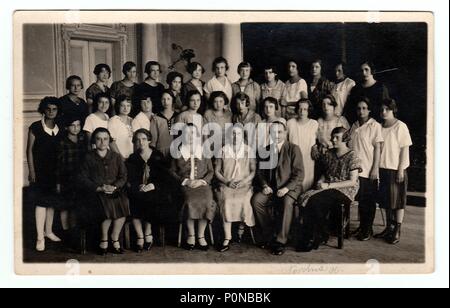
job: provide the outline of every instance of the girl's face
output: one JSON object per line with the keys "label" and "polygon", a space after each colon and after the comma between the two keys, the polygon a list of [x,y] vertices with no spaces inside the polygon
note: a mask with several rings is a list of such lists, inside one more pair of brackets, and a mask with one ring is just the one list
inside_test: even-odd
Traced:
{"label": "girl's face", "polygon": [[380,111],[382,119],[385,120],[391,120],[395,118],[394,112],[387,107],[389,106],[382,105],[381,107],[381,111]]}
{"label": "girl's face", "polygon": [[177,77],[172,81],[170,86],[173,91],[180,92],[181,90],[182,85],[182,81],[180,77]]}
{"label": "girl's face", "polygon": [[217,63],[215,67],[215,73],[216,77],[224,77],[226,73],[227,69],[226,68],[226,64],[222,62],[218,63]]}
{"label": "girl's face", "polygon": [[98,110],[104,113],[106,113],[109,109],[110,105],[110,101],[106,98],[105,97],[101,97],[98,102]]}
{"label": "girl's face", "polygon": [[335,73],[336,77],[337,80],[341,80],[345,78],[345,76],[343,68],[341,64],[339,65],[337,65],[335,69]]}
{"label": "girl's face", "polygon": [[173,97],[166,93],[165,92],[162,96],[161,100],[162,106],[164,110],[171,110],[173,106]]}
{"label": "girl's face", "polygon": [[69,90],[70,93],[74,95],[79,96],[83,87],[82,86],[81,81],[77,79],[73,79],[71,82]]}
{"label": "girl's face", "polygon": [[294,62],[289,62],[288,67],[289,76],[291,77],[295,77],[295,76],[299,75],[299,71],[296,63]]}
{"label": "girl's face", "polygon": [[329,115],[334,114],[335,110],[335,108],[332,104],[331,100],[327,98],[324,98],[322,102],[322,108],[325,115]]}
{"label": "girl's face", "polygon": [[137,71],[136,67],[132,67],[131,69],[126,72],[126,78],[129,80],[134,82],[136,79],[137,75]]}
{"label": "girl's face", "polygon": [[309,105],[306,103],[300,103],[299,106],[298,111],[298,115],[300,119],[307,119],[309,115]]}
{"label": "girl's face", "polygon": [[159,65],[151,65],[150,68],[149,76],[151,80],[157,81],[160,75],[160,70]]}
{"label": "girl's face", "polygon": [[58,108],[57,105],[52,104],[48,104],[44,111],[44,115],[46,119],[50,120],[54,120],[57,116],[58,112]]}
{"label": "girl's face", "polygon": [[221,97],[216,97],[213,102],[213,107],[215,111],[220,111],[224,109],[225,103],[224,99]]}
{"label": "girl's face", "polygon": [[276,105],[272,103],[268,102],[265,102],[264,106],[264,110],[267,117],[271,117],[275,116],[276,109]]}
{"label": "girl's face", "polygon": [[317,77],[321,75],[321,67],[320,63],[316,62],[314,62],[313,64],[312,62],[311,69],[311,74],[315,77]]}
{"label": "girl's face", "polygon": [[141,100],[141,104],[140,104],[142,112],[147,113],[151,112],[152,110],[152,102],[150,98],[145,99],[147,100]]}
{"label": "girl's face", "polygon": [[106,68],[102,68],[98,75],[97,76],[98,80],[103,81],[101,82],[105,83],[109,80],[110,76],[110,74]]}
{"label": "girl's face", "polygon": [[138,133],[135,138],[136,145],[138,149],[142,150],[148,148],[149,148],[150,141],[148,139],[147,135],[143,133]]}
{"label": "girl's face", "polygon": [[108,133],[104,132],[99,132],[101,133],[97,133],[95,137],[95,141],[96,149],[103,151],[108,149],[110,142],[110,138]]}
{"label": "girl's face", "polygon": [[237,104],[236,104],[238,112],[241,114],[243,114],[247,112],[249,108],[248,108],[245,100],[243,100],[237,99]]}
{"label": "girl's face", "polygon": [[363,79],[365,81],[369,80],[373,75],[371,69],[369,65],[365,64],[364,63],[361,67],[362,80]]}
{"label": "girl's face", "polygon": [[333,144],[334,148],[340,148],[345,145],[345,142],[343,142],[343,137],[344,133],[340,133],[336,134],[333,134],[332,137],[331,141]]}
{"label": "girl's face", "polygon": [[265,78],[267,82],[270,82],[275,80],[277,75],[277,74],[274,73],[272,69],[266,69],[264,72]]}
{"label": "girl's face", "polygon": [[120,103],[119,111],[120,115],[128,115],[130,113],[131,109],[131,103],[127,100],[125,100],[121,102]]}
{"label": "girl's face", "polygon": [[370,111],[368,106],[366,102],[362,101],[357,104],[357,115],[359,119],[365,119],[369,118],[370,114]]}
{"label": "girl's face", "polygon": [[201,79],[201,78],[203,74],[203,68],[199,65],[197,65],[197,67],[192,73],[192,77],[195,79]]}
{"label": "girl's face", "polygon": [[189,104],[189,108],[192,110],[196,111],[200,108],[201,100],[201,96],[199,94],[195,94],[190,97]]}
{"label": "girl's face", "polygon": [[248,80],[250,77],[251,72],[251,68],[249,67],[242,67],[239,72],[240,77],[244,80]]}
{"label": "girl's face", "polygon": [[69,134],[75,136],[79,134],[81,130],[81,124],[79,120],[75,120],[77,121],[72,122],[67,128]]}

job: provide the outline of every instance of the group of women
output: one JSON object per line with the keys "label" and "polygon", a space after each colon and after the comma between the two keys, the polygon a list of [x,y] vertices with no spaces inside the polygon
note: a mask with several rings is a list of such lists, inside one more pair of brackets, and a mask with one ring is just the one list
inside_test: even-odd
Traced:
{"label": "group of women", "polygon": [[[35,209],[37,237],[35,250],[44,252],[46,239],[58,243],[62,239],[53,233],[54,209],[60,211],[62,228],[66,232],[79,225],[94,224],[100,227],[99,252],[104,255],[109,251],[120,254],[124,252],[118,239],[127,217],[131,217],[136,234],[136,251],[150,250],[154,242],[152,225],[185,222],[187,233],[184,245],[186,249],[208,250],[204,229],[215,219],[218,206],[224,232],[223,241],[218,249],[222,252],[229,250],[232,237],[232,223],[239,223],[238,238],[242,237],[245,228],[257,225],[251,200],[256,191],[273,194],[253,181],[260,170],[259,160],[250,155],[252,145],[243,127],[248,124],[282,124],[287,132],[287,141],[299,148],[303,161],[302,193],[295,204],[304,208],[297,251],[310,251],[326,241],[328,236],[329,214],[337,204],[359,200],[361,222],[356,238],[362,241],[371,239],[377,201],[386,211],[388,219],[386,230],[376,236],[394,244],[399,242],[406,201],[407,173],[411,140],[407,126],[397,118],[397,103],[389,97],[386,86],[374,79],[375,68],[369,61],[361,64],[361,82],[357,84],[347,76],[345,62],[335,66],[336,79],[330,82],[324,75],[323,61],[315,60],[311,65],[311,80],[301,78],[298,63],[292,60],[287,63],[289,78],[286,82],[279,81],[277,68],[271,64],[264,68],[265,82],[260,85],[251,79],[252,68],[249,62],[241,62],[237,69],[240,79],[232,83],[227,76],[229,66],[226,58],[218,57],[212,63],[213,78],[206,83],[201,79],[206,70],[200,63],[192,62],[186,67],[192,79],[185,81],[182,74],[172,71],[167,74],[167,88],[160,83],[161,65],[154,60],[145,64],[146,79],[141,83],[136,83],[136,64],[127,61],[123,66],[124,78],[109,85],[111,68],[105,64],[98,64],[94,70],[98,80],[86,89],[86,101],[82,98],[83,82],[79,76],[68,76],[66,83],[67,94],[60,98],[46,96],[38,106],[43,118],[30,126],[27,147],[29,178]],[[213,159],[206,158],[198,141],[202,126],[210,123],[218,123],[231,138]],[[176,123],[185,123],[177,158],[170,153],[174,138],[173,128]],[[202,120],[194,125],[196,116]],[[226,123],[241,124],[228,127]],[[265,145],[274,141],[269,138]]]}

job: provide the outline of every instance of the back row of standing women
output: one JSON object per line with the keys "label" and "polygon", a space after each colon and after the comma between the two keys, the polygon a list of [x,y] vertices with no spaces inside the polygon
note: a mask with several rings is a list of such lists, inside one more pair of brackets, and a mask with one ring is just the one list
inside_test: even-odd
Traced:
{"label": "back row of standing women", "polygon": [[[375,187],[380,168],[394,171],[386,174],[385,196],[389,196],[386,209],[404,210],[406,184],[404,171],[409,165],[405,149],[411,144],[406,125],[394,118],[397,111],[396,103],[389,99],[386,87],[374,79],[374,66],[368,61],[361,65],[362,82],[357,84],[345,75],[345,64],[341,63],[336,66],[336,82],[330,82],[322,74],[322,60],[313,61],[311,68],[312,81],[308,84],[300,77],[297,63],[293,60],[288,63],[290,79],[285,83],[278,80],[276,67],[268,65],[264,70],[266,82],[260,86],[250,78],[251,64],[244,62],[238,66],[239,80],[232,84],[225,75],[229,68],[225,58],[216,58],[212,66],[215,76],[205,84],[201,79],[204,69],[201,64],[193,62],[187,68],[193,78],[184,84],[181,73],[171,72],[167,75],[168,90],[158,80],[162,69],[157,62],[151,61],[145,65],[146,80],[142,84],[136,85],[136,65],[130,61],[123,65],[124,79],[107,86],[112,70],[105,64],[98,64],[94,70],[98,80],[86,90],[86,103],[80,96],[84,84],[79,76],[69,76],[66,85],[69,93],[55,103],[50,98],[41,104],[42,121],[34,123],[30,128],[27,154],[30,170],[30,181],[38,185],[36,201],[37,249],[43,251],[45,236],[54,242],[60,239],[52,233],[53,209],[55,202],[51,199],[53,188],[71,201],[76,196],[66,197],[73,192],[71,179],[82,159],[78,155],[87,144],[99,155],[91,157],[93,162],[100,156],[105,166],[105,158],[144,162],[136,176],[140,178],[137,192],[147,193],[156,190],[149,173],[144,171],[146,165],[161,165],[169,155],[169,148],[174,138],[170,133],[174,122],[193,123],[193,115],[201,114],[204,123],[230,123],[278,123],[283,118],[290,120],[283,124],[287,132],[289,142],[298,146],[302,156],[304,177],[301,184],[303,193],[314,187],[314,182],[329,170],[316,167],[313,152],[324,154],[337,148],[331,134],[336,127],[350,128],[347,118],[354,124],[351,131],[354,148],[363,164],[358,184],[369,180],[370,184],[361,185],[360,192],[364,197],[360,205],[362,212],[360,240],[370,239],[372,230]],[[117,239],[128,210],[125,200],[118,192],[125,184],[123,169],[118,187],[114,176],[106,181],[107,173],[102,165],[89,167],[84,163],[85,178],[97,177],[102,184],[93,190],[114,198],[103,198],[102,203],[107,214],[102,223],[102,250],[106,249],[110,225],[114,221],[112,237],[114,250],[120,251]],[[211,180],[209,163],[194,165],[208,175],[206,180],[197,181],[198,174],[186,174],[187,184],[180,174],[192,171],[192,165],[177,160],[171,174],[179,177],[184,190],[192,190],[193,194],[185,193],[184,203],[188,207],[199,203],[199,199],[207,200],[200,214],[197,209],[191,209],[187,222],[189,232],[187,241],[188,247],[193,247],[195,240],[194,221],[199,219],[200,236],[213,214],[207,187]],[[389,211],[389,224],[383,235],[390,242],[398,242],[402,213]],[[140,218],[133,221],[138,235],[138,247],[150,247],[153,241],[150,224],[146,220],[143,227]],[[237,220],[252,226],[252,214],[244,204],[238,207],[231,201],[231,207],[245,217]],[[52,151],[51,139],[59,134],[58,123],[65,126],[67,133],[57,150]],[[248,186],[255,174],[255,164],[249,161],[241,182]],[[224,218],[225,238],[222,249],[226,250],[229,246],[232,219]],[[146,146],[139,146],[137,131],[158,153],[156,161],[147,151]],[[68,211],[63,209],[61,216],[65,230],[70,227]],[[273,254],[282,254],[284,242],[271,246]],[[240,183],[223,183],[232,186],[231,194],[238,199],[243,196],[235,193]],[[186,150],[184,162],[195,156],[195,152]],[[107,146],[102,145],[99,136],[107,132]],[[207,246],[202,235],[197,238],[201,248]],[[382,111],[382,105],[386,107],[384,112],[393,114],[387,120]],[[328,185],[335,179],[340,177],[335,174],[328,179]],[[382,129],[377,119],[383,119],[386,128]],[[218,169],[215,174],[219,181],[223,174]],[[228,176],[236,176],[236,165]],[[351,201],[355,194],[345,194]],[[386,145],[389,139],[389,147],[381,147],[382,141]],[[243,190],[244,195],[251,196],[248,190]],[[356,182],[344,184],[356,187]],[[56,165],[52,171],[52,157]],[[350,180],[344,177],[337,182]],[[60,178],[52,175],[53,170]],[[86,136],[79,132],[82,128]],[[340,188],[338,183],[333,190]],[[137,148],[141,154],[134,153]]]}

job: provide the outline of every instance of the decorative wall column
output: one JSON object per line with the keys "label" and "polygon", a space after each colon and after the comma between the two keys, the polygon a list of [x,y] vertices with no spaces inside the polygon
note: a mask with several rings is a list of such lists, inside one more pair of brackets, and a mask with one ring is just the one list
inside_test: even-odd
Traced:
{"label": "decorative wall column", "polygon": [[151,60],[158,61],[158,41],[157,36],[158,38],[157,25],[155,24],[142,24],[142,30],[141,34],[142,44],[141,43],[142,49],[142,65],[145,66],[145,63]]}
{"label": "decorative wall column", "polygon": [[240,24],[223,24],[222,40],[222,44],[223,56],[228,60],[230,68],[227,74],[231,82],[236,82],[239,78],[237,71],[237,67],[243,60],[242,41]]}

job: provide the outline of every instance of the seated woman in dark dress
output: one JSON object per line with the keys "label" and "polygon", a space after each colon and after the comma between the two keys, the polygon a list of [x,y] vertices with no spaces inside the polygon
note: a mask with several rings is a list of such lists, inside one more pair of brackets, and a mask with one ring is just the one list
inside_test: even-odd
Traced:
{"label": "seated woman in dark dress", "polygon": [[84,219],[84,224],[101,224],[101,239],[99,249],[100,255],[106,255],[108,250],[108,236],[109,230],[112,224],[111,240],[113,245],[112,252],[116,254],[121,254],[124,252],[121,247],[119,241],[119,236],[126,219],[126,217],[130,215],[129,202],[124,190],[127,180],[127,170],[120,154],[114,152],[109,149],[111,138],[109,131],[105,128],[99,127],[92,133],[91,143],[95,144],[95,150],[86,154],[85,160],[80,169],[79,178],[79,185],[83,192],[84,201],[79,217]]}
{"label": "seated woman in dark dress", "polygon": [[332,140],[334,147],[321,157],[325,168],[325,172],[317,183],[316,189],[308,191],[300,197],[300,206],[305,207],[304,212],[304,219],[300,235],[300,239],[297,250],[303,252],[307,252],[318,248],[320,244],[328,240],[327,223],[327,217],[329,213],[336,209],[339,204],[349,204],[354,200],[359,188],[359,183],[358,178],[361,171],[361,163],[355,152],[348,148],[347,144],[350,136],[345,128],[341,127],[337,127],[332,132]]}
{"label": "seated woman in dark dress", "polygon": [[171,205],[169,188],[168,174],[168,170],[162,153],[150,146],[152,139],[151,133],[146,129],[139,129],[134,133],[133,140],[136,150],[128,159],[126,163],[128,171],[129,194],[131,215],[133,218],[133,223],[137,236],[136,251],[141,252],[144,250],[150,250],[153,244],[152,228],[152,224],[175,222],[176,215],[176,211]]}
{"label": "seated woman in dark dress", "polygon": [[198,229],[197,238],[200,250],[207,250],[208,248],[204,233],[208,223],[213,220],[215,213],[216,205],[213,200],[213,195],[211,187],[211,181],[214,175],[214,171],[211,160],[204,157],[201,145],[201,138],[198,127],[191,123],[185,125],[183,132],[183,142],[178,150],[179,157],[172,160],[171,173],[174,178],[181,187],[181,193],[183,197],[183,203],[181,215],[183,220],[186,220],[188,235],[186,249],[193,250],[196,244],[195,221],[198,220]]}

